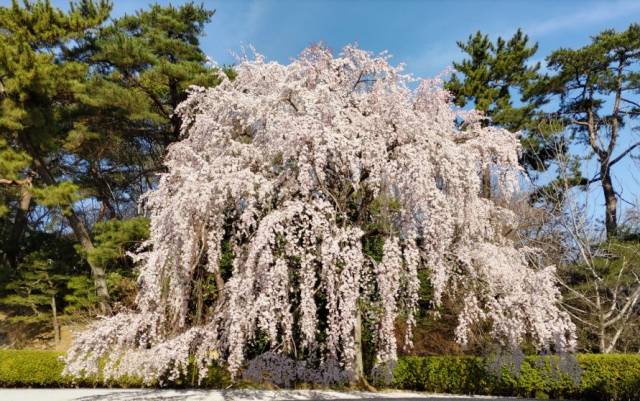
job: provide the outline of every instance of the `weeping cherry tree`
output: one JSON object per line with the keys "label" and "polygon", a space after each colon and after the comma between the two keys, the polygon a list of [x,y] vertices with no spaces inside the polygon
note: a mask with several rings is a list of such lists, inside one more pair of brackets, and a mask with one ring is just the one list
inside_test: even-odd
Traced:
{"label": "weeping cherry tree", "polygon": [[[101,319],[76,339],[66,358],[66,372],[79,376],[103,373],[105,379],[141,373],[147,382],[176,379],[195,360],[201,379],[211,363],[224,364],[235,378],[255,358],[277,370],[289,365],[302,380],[331,382],[362,377],[362,328],[366,324],[374,334],[372,344],[376,366],[386,366],[397,358],[397,338],[404,335],[409,345],[418,301],[418,271],[426,268],[437,305],[445,294],[459,300],[462,306],[456,333],[459,343],[469,342],[475,325],[488,324],[494,337],[504,345],[516,345],[527,339],[544,350],[559,344],[571,348],[575,342],[570,318],[558,308],[559,295],[553,267],[539,267],[537,250],[519,248],[505,233],[518,222],[514,213],[481,195],[481,174],[488,168],[494,173],[496,192],[505,200],[516,192],[520,175],[517,137],[505,130],[482,126],[478,114],[454,109],[439,80],[416,80],[390,64],[388,58],[347,46],[337,58],[321,46],[309,48],[288,65],[266,61],[259,55],[238,65],[236,79],[206,90],[195,86],[178,111],[183,122],[182,140],[170,146],[158,188],[146,195],[143,206],[151,219],[151,238],[139,254],[140,276],[136,310]],[[398,320],[405,321],[406,333],[395,333]]]}

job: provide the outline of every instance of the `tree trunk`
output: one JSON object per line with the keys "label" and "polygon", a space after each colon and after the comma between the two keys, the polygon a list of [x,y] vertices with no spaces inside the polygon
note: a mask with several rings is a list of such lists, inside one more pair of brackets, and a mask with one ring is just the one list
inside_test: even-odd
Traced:
{"label": "tree trunk", "polygon": [[357,308],[356,316],[355,329],[355,347],[356,351],[354,364],[355,370],[356,379],[359,381],[364,378],[363,348],[362,339],[362,319],[360,310]]}
{"label": "tree trunk", "polygon": [[53,320],[53,326],[55,343],[56,345],[60,343],[61,338],[60,337],[60,328],[57,316],[57,309],[56,305],[55,296],[51,296],[51,304]]}
{"label": "tree trunk", "polygon": [[9,238],[7,250],[8,260],[11,267],[14,271],[17,267],[19,250],[20,246],[20,241],[27,225],[27,218],[31,203],[32,196],[31,189],[32,185],[31,178],[29,178],[20,186],[20,201],[16,213],[11,233]]}
{"label": "tree trunk", "polygon": [[218,296],[221,296],[221,292],[223,291],[225,283],[221,272],[219,267],[215,272],[214,274],[216,286],[216,291],[217,289]]}
{"label": "tree trunk", "polygon": [[[91,269],[95,287],[99,302],[101,313],[106,315],[111,312],[109,301],[109,295],[106,280],[106,273],[104,268],[94,262],[88,261]],[[73,210],[70,210],[67,216],[70,225],[85,251],[92,251],[94,247],[89,234],[84,224]]]}
{"label": "tree trunk", "polygon": [[355,344],[355,354],[354,367],[355,371],[354,384],[363,389],[369,391],[375,391],[376,389],[367,382],[364,370],[363,352],[362,329],[362,314],[358,306],[356,313],[356,318],[354,330]]}
{"label": "tree trunk", "polygon": [[491,199],[491,175],[489,166],[487,166],[483,168],[482,175],[482,196],[487,199]]}
{"label": "tree trunk", "polygon": [[[88,260],[91,269],[95,287],[99,302],[101,313],[106,315],[111,312],[109,301],[109,295],[107,287],[105,269],[101,266]],[[90,235],[85,225],[75,212],[71,206],[65,215],[76,237],[80,242],[84,250],[88,252],[93,250],[94,248]],[[43,181],[48,185],[55,185],[56,182],[46,165],[40,157],[38,157],[36,152],[31,152],[34,164]]]}
{"label": "tree trunk", "polygon": [[621,334],[625,327],[625,324],[621,324],[617,329],[614,335],[610,341],[608,346],[605,349],[604,353],[608,354],[613,352],[616,350],[616,346]]}
{"label": "tree trunk", "polygon": [[613,186],[609,168],[605,167],[601,171],[603,193],[605,202],[605,224],[607,239],[613,239],[617,234],[618,225],[617,224],[617,198]]}
{"label": "tree trunk", "polygon": [[599,352],[602,353],[606,353],[606,349],[605,338],[606,334],[605,333],[604,322],[602,321],[601,320],[598,334],[599,338]]}

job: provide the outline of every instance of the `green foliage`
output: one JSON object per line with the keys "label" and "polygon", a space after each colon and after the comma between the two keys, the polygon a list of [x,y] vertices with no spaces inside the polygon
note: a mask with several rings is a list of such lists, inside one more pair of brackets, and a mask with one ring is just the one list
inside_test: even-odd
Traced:
{"label": "green foliage", "polygon": [[[98,98],[92,93],[88,94],[98,119],[93,118],[85,122],[91,132],[110,125],[117,132],[130,133],[118,139],[123,141],[122,154],[129,156],[126,146],[140,147],[140,143],[127,143],[128,136],[149,138],[149,133],[162,147],[178,139],[181,122],[172,110],[184,99],[190,85],[215,86],[220,82],[219,69],[209,65],[207,58],[199,46],[199,38],[203,33],[205,24],[209,22],[214,12],[190,2],[177,7],[154,4],[148,9],[116,19],[113,24],[101,30],[95,41],[96,51],[92,56],[92,62],[104,72],[103,79],[96,81],[95,91],[99,94]],[[116,121],[101,114],[105,109],[119,117]],[[233,76],[229,69],[223,70],[229,76]]]}
{"label": "green foliage", "polygon": [[[20,174],[30,163],[30,159],[28,155],[23,152],[12,149],[3,138],[0,137],[0,178],[12,181],[21,179]],[[0,217],[6,214],[9,210],[6,204],[8,199],[16,198],[17,191],[17,187],[12,188],[5,188],[4,191],[0,191]],[[0,99],[2,94],[1,92],[2,87],[0,82]]]}
{"label": "green foliage", "polygon": [[98,299],[93,282],[90,277],[82,275],[73,276],[68,278],[66,285],[69,293],[64,296],[64,299],[67,304],[64,309],[65,313],[75,316],[85,312],[94,313],[98,310]]}
{"label": "green foliage", "polygon": [[[122,220],[113,219],[97,223],[94,227],[94,248],[87,251],[76,245],[77,251],[94,265],[104,267],[107,271],[106,278],[111,297],[118,304],[132,308],[137,289],[135,281],[136,275],[132,260],[127,256],[127,252],[137,249],[141,242],[147,239],[149,234],[149,220],[141,216],[128,219]],[[88,276],[79,275],[68,278],[66,285],[67,291],[64,297],[65,304],[64,313],[79,316],[96,314],[99,309],[99,299],[96,293],[94,283]]]}
{"label": "green foliage", "polygon": [[55,184],[44,186],[40,188],[33,188],[33,193],[37,202],[44,206],[55,208],[60,208],[64,214],[67,214],[74,203],[80,199],[79,190],[79,186],[69,181],[63,181]]}
{"label": "green foliage", "polygon": [[67,239],[56,239],[48,235],[36,234],[28,238],[26,247],[29,251],[19,265],[17,270],[1,292],[0,304],[11,307],[8,320],[12,322],[37,323],[45,321],[51,317],[51,310],[52,298],[59,302],[64,294],[65,284],[70,275],[81,273],[77,270],[81,263],[72,246],[72,242]]}
{"label": "green foliage", "polygon": [[64,275],[56,274],[53,260],[44,258],[41,252],[34,252],[20,265],[19,276],[6,285],[5,290],[10,293],[0,300],[2,304],[29,311],[29,314],[17,314],[8,318],[14,321],[36,322],[46,318],[47,320],[49,311],[43,313],[42,309],[49,309],[58,292],[59,284],[67,278]]}
{"label": "green foliage", "polygon": [[580,388],[582,395],[585,399],[604,400],[636,400],[640,399],[640,355],[636,354],[628,355],[624,354],[612,355],[583,354],[578,357],[581,369],[583,370]]}
{"label": "green foliage", "polygon": [[561,122],[566,128],[568,142],[579,145],[588,151],[587,158],[597,160],[596,173],[591,180],[577,174],[573,174],[568,178],[583,187],[596,183],[603,189],[605,225],[608,240],[618,235],[617,208],[618,199],[623,191],[619,187],[623,183],[616,183],[612,171],[617,164],[629,157],[640,144],[632,134],[633,129],[623,130],[636,119],[640,110],[640,100],[637,89],[640,84],[640,73],[638,69],[640,62],[640,25],[636,23],[620,32],[610,29],[591,37],[591,43],[577,49],[560,48],[546,58],[549,71],[535,86],[529,95],[537,104],[554,104],[547,115]]}
{"label": "green foliage", "polygon": [[462,107],[472,101],[475,108],[486,113],[492,119],[494,123],[514,131],[524,128],[530,117],[533,105],[526,105],[522,107],[515,107],[512,103],[512,95],[511,90],[516,89],[526,90],[531,83],[536,79],[540,64],[528,65],[529,60],[537,51],[538,45],[529,46],[528,37],[519,29],[508,42],[499,37],[494,45],[487,36],[478,31],[475,35],[471,35],[466,42],[458,42],[459,48],[467,54],[470,58],[454,64],[454,69],[464,77],[463,81],[454,73],[445,87],[455,96],[455,103]]}
{"label": "green foliage", "polygon": [[[59,352],[36,350],[0,350],[0,387],[67,387],[71,388],[78,387],[94,387],[103,383],[99,378],[85,379],[79,382],[70,377],[61,375],[65,364],[62,360],[63,354]],[[232,383],[226,370],[214,365],[210,366],[208,376],[199,384],[193,380],[193,372],[196,367],[192,364],[188,369],[187,374],[180,377],[175,380],[166,382],[163,386],[178,387],[226,388]],[[135,377],[130,377],[107,383],[111,387],[120,387],[124,388],[135,387],[144,387],[141,378]],[[152,387],[158,386],[157,382]]]}
{"label": "green foliage", "polygon": [[524,359],[516,373],[505,367],[497,373],[485,359],[476,357],[404,357],[400,359],[394,373],[394,386],[398,388],[431,392],[442,392],[458,394],[488,394],[495,395],[559,399],[620,400],[640,400],[640,355],[634,354],[602,355],[598,354],[579,354],[577,358],[579,373],[570,366],[566,366],[556,357],[549,356],[545,357],[531,356]]}
{"label": "green foliage", "polygon": [[[89,316],[94,316],[99,313],[99,299],[96,293],[93,280],[87,275],[70,275],[66,281],[66,288],[64,298],[64,312],[67,319],[76,319]],[[110,294],[116,305],[132,308],[134,304],[135,297],[137,290],[135,279],[131,274],[121,273],[117,271],[107,272],[107,284],[110,290]]]}
{"label": "green foliage", "polygon": [[133,251],[139,246],[141,242],[147,239],[149,235],[149,220],[144,217],[135,217],[130,219],[120,220],[114,219],[97,223],[94,227],[94,248],[86,252],[89,262],[101,266],[110,268],[130,265],[126,259],[126,252]]}
{"label": "green foliage", "polygon": [[367,205],[367,201],[371,195],[368,190],[361,190],[353,194],[352,198],[348,204],[354,215],[354,219],[362,219],[367,223],[364,225],[365,233],[362,240],[364,254],[377,263],[381,262],[383,254],[384,239],[394,228],[393,219],[397,217],[400,208],[400,204],[398,200],[392,197],[382,194],[371,200],[370,204]]}
{"label": "green foliage", "polygon": [[19,179],[21,171],[29,165],[30,159],[28,155],[23,152],[16,151],[9,147],[6,140],[0,137],[0,176],[6,179],[15,180]]}
{"label": "green foliage", "polygon": [[454,97],[454,102],[460,106],[472,105],[491,119],[491,123],[514,132],[523,131],[521,142],[523,146],[522,162],[530,174],[539,171],[545,171],[559,152],[566,152],[565,146],[557,134],[563,129],[549,123],[545,118],[539,118],[538,105],[529,94],[539,80],[540,63],[532,64],[531,59],[539,49],[537,44],[530,45],[528,36],[519,29],[508,41],[499,36],[494,45],[487,36],[479,31],[475,35],[470,35],[466,42],[458,41],[458,46],[468,57],[462,61],[453,63],[456,72],[444,86]]}
{"label": "green foliage", "polygon": [[[102,269],[106,269],[107,287],[115,303],[129,304],[135,293],[133,265],[126,255],[148,236],[148,221],[137,216],[136,208],[140,195],[155,185],[166,146],[178,139],[181,122],[173,110],[187,95],[187,88],[192,85],[212,86],[221,82],[221,72],[233,79],[234,70],[212,66],[200,47],[199,40],[214,12],[192,2],[176,6],[156,4],[132,14],[109,20],[112,2],[103,0],[82,0],[74,2],[65,10],[54,7],[49,0],[14,1],[8,6],[0,6],[0,181],[0,279],[26,280],[16,266],[36,266],[34,259],[40,258],[27,243],[31,235],[42,240],[39,246],[50,250],[60,238],[74,240],[68,233],[73,232],[78,247],[69,254],[86,258],[69,264],[65,257],[53,262],[66,278],[55,282],[56,298],[68,313],[92,311],[96,301],[95,284],[83,277],[94,271],[96,277],[103,277]],[[0,289],[0,296],[16,305],[15,293],[25,282]],[[25,313],[10,308],[8,313],[17,318]],[[102,307],[107,302],[102,291]]]}
{"label": "green foliage", "polygon": [[[20,166],[12,166],[13,172],[0,171],[24,182],[29,181],[27,195],[34,194],[33,200],[13,185],[0,200],[12,217],[9,240],[1,244],[12,270],[8,275],[21,276],[15,270],[26,263],[35,266],[29,258],[33,250],[21,245],[29,235],[39,233],[68,232],[62,222],[75,212],[73,206],[86,194],[76,178],[78,171],[84,168],[82,156],[64,152],[67,133],[78,110],[77,94],[84,90],[90,67],[74,54],[75,50],[84,46],[88,35],[105,22],[111,9],[109,2],[84,0],[64,11],[52,6],[49,1],[23,2],[13,1],[10,7],[0,7],[0,136],[4,149],[3,155],[19,156]],[[76,236],[84,224],[81,219],[76,219]],[[41,239],[55,240],[59,235],[40,235]],[[49,250],[53,244],[38,244]]]}
{"label": "green foliage", "polygon": [[[402,357],[395,368],[393,386],[402,389],[432,392],[445,392],[455,394],[487,394],[508,396],[534,397],[543,399],[636,400],[640,400],[640,355],[633,354],[600,355],[592,354],[579,354],[576,359],[580,370],[579,375],[559,362],[558,356],[535,357],[526,357],[522,363],[518,375],[505,368],[498,373],[487,365],[487,360],[477,357]],[[63,363],[60,359],[61,353],[51,351],[29,350],[0,350],[0,387],[93,387],[100,382],[95,379],[73,384],[71,378],[62,376]],[[231,382],[227,372],[216,366],[211,366],[207,378],[200,384],[193,382],[190,373],[166,385],[172,387],[226,388]],[[141,387],[141,382],[137,377],[109,383],[115,387]]]}
{"label": "green foliage", "polygon": [[25,350],[0,350],[0,387],[60,387],[71,386],[71,381],[62,377],[61,373],[64,367],[64,362],[59,358],[63,355],[57,352],[47,351]]}
{"label": "green foliage", "polygon": [[[640,274],[640,241],[631,235],[629,240],[617,239],[603,242],[593,246],[592,250],[594,257],[590,259],[590,265],[586,265],[582,260],[561,266],[559,273],[564,283],[570,286],[571,290],[565,290],[564,302],[572,313],[577,316],[576,323],[580,350],[587,352],[601,352],[600,338],[601,334],[599,316],[590,301],[599,297],[601,305],[604,311],[619,310],[627,300],[627,294],[633,294],[634,288],[638,286],[637,278]],[[619,325],[625,326],[618,338],[615,349],[619,351],[636,350],[640,347],[640,339],[637,334],[640,329],[640,320],[636,312],[631,310],[628,317],[622,316],[617,323],[608,324],[604,329],[604,333],[612,338]],[[597,285],[593,285],[595,274],[599,278]],[[617,309],[612,302],[616,302]]]}
{"label": "green foliage", "polygon": [[233,264],[235,257],[231,241],[227,239],[224,239],[221,246],[220,263],[220,269],[222,276],[225,280],[231,277],[233,268]]}

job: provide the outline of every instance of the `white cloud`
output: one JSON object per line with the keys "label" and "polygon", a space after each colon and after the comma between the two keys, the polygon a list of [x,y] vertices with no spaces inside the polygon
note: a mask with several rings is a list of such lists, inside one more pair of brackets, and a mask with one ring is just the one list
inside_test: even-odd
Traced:
{"label": "white cloud", "polygon": [[235,63],[237,53],[242,53],[242,47],[251,45],[255,36],[262,30],[266,21],[265,16],[269,10],[266,2],[258,0],[254,0],[250,2],[217,1],[215,5],[217,14],[214,18],[212,24],[207,26],[207,35],[212,39],[206,42],[203,42],[205,49],[213,59],[223,64],[228,63]]}
{"label": "white cloud", "polygon": [[442,72],[452,65],[452,61],[460,59],[461,52],[455,43],[444,43],[440,44],[434,43],[430,43],[425,52],[413,57],[409,57],[404,61],[407,66],[407,71],[413,73],[417,76],[424,77],[428,77],[433,76]]}
{"label": "white cloud", "polygon": [[585,9],[574,14],[560,16],[556,16],[531,26],[523,30],[532,36],[542,36],[563,30],[598,23],[625,16],[635,12],[640,12],[640,2],[607,2],[594,5],[585,4]]}

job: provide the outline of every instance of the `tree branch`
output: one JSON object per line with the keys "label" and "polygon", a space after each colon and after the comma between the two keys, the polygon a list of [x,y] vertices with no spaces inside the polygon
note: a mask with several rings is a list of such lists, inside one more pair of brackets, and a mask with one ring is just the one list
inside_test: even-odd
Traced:
{"label": "tree branch", "polygon": [[634,149],[639,146],[640,146],[640,142],[636,142],[624,151],[614,159],[610,161],[609,166],[611,166],[618,162],[626,156]]}
{"label": "tree branch", "polygon": [[30,185],[32,180],[30,179],[32,178],[21,179],[23,180],[17,180],[0,178],[0,184],[3,185],[13,185],[17,186]]}

